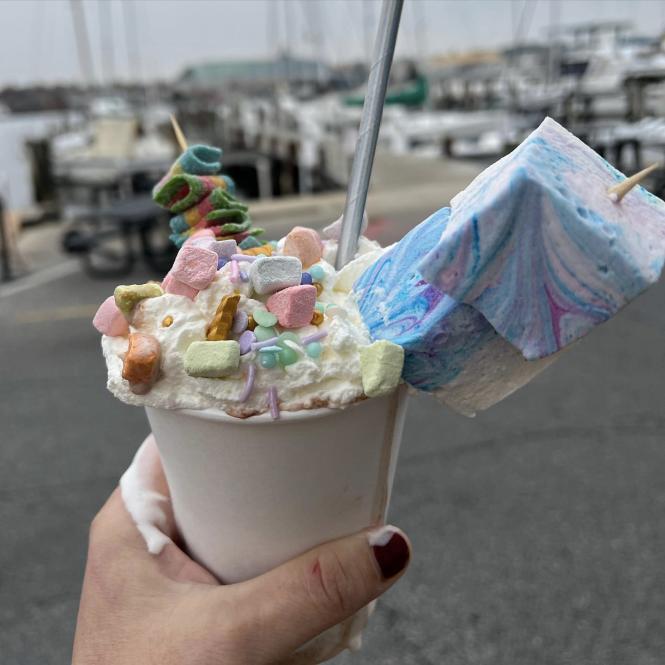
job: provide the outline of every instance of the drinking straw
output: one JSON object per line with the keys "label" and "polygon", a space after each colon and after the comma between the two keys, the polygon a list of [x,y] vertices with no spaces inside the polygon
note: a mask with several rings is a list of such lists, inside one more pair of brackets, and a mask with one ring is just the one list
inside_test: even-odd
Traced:
{"label": "drinking straw", "polygon": [[395,46],[403,4],[403,0],[383,0],[373,59],[369,74],[367,89],[362,112],[358,138],[348,188],[336,261],[336,268],[340,269],[354,257],[361,230],[362,219],[365,207],[387,87]]}

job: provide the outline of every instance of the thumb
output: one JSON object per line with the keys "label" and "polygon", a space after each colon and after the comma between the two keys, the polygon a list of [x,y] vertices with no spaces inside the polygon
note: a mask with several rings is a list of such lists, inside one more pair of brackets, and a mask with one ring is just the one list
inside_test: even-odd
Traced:
{"label": "thumb", "polygon": [[253,644],[257,651],[272,660],[284,657],[325,630],[345,620],[391,587],[405,569],[410,559],[411,548],[406,536],[394,526],[384,526],[371,531],[365,531],[319,546],[263,575],[230,588],[240,594],[239,605],[246,607],[250,632],[261,644]]}

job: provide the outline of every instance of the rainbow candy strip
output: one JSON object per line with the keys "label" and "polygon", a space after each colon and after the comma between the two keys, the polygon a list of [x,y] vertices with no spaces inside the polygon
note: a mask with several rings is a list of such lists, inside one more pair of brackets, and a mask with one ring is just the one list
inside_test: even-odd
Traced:
{"label": "rainbow candy strip", "polygon": [[177,247],[181,247],[190,236],[202,229],[211,229],[218,239],[232,238],[241,243],[247,239],[263,233],[263,229],[252,228],[247,206],[238,201],[233,194],[235,187],[233,181],[227,176],[217,174],[221,168],[221,150],[210,146],[193,145],[177,159],[164,177],[153,189],[153,198],[157,204],[176,214],[170,221],[172,233],[170,237]]}

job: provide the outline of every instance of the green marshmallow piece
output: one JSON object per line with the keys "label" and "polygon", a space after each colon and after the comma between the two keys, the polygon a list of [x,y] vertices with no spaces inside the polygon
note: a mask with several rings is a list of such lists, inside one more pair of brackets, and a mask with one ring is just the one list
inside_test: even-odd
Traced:
{"label": "green marshmallow piece", "polygon": [[278,355],[279,355],[279,361],[282,366],[287,366],[293,364],[298,361],[298,354],[295,350],[284,344],[277,343],[281,346],[281,350]]}
{"label": "green marshmallow piece", "polygon": [[299,343],[300,340],[296,334],[289,331],[280,334],[277,344],[281,349],[278,355],[280,364],[283,366],[287,366],[296,363],[299,358],[299,353],[284,342],[289,341]]}
{"label": "green marshmallow piece", "polygon": [[258,324],[254,330],[257,341],[261,342],[272,338],[277,336],[277,333],[275,329],[271,327],[265,327]]}
{"label": "green marshmallow piece", "polygon": [[363,390],[368,397],[376,397],[390,393],[396,388],[400,380],[404,361],[404,351],[401,346],[385,340],[380,340],[360,349],[360,362]]}
{"label": "green marshmallow piece", "polygon": [[187,374],[194,377],[209,378],[219,378],[230,375],[238,368],[240,360],[240,350],[238,342],[231,340],[224,340],[220,341],[195,341],[188,347],[184,357],[184,367]]}
{"label": "green marshmallow piece", "polygon": [[255,308],[252,313],[254,319],[258,325],[266,328],[270,328],[277,324],[278,318],[272,313],[265,309]]}
{"label": "green marshmallow piece", "polygon": [[116,305],[123,313],[126,317],[129,315],[134,307],[143,299],[162,296],[164,292],[158,284],[154,283],[146,283],[139,285],[121,285],[117,286],[114,292],[114,297]]}

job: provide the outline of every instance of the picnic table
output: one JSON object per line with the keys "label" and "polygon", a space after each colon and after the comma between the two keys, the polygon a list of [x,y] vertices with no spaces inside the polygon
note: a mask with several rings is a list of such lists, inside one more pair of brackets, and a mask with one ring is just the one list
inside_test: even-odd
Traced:
{"label": "picnic table", "polygon": [[168,215],[153,202],[150,194],[140,194],[117,200],[98,207],[87,206],[70,211],[72,222],[63,237],[64,251],[80,255],[85,272],[94,277],[115,277],[130,274],[138,259],[142,259],[150,269],[160,274],[167,272],[177,251],[168,238]]}

